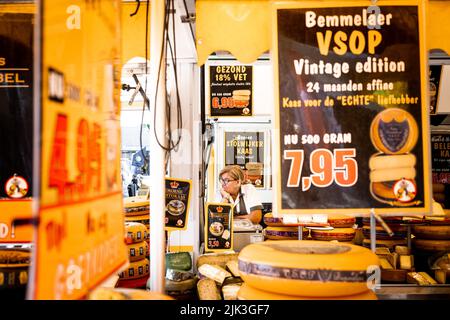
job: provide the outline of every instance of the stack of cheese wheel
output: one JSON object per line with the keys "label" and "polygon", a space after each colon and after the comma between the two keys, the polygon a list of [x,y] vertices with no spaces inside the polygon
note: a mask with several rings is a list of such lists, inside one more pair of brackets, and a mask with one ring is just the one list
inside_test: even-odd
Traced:
{"label": "stack of cheese wheel", "polygon": [[238,293],[238,299],[266,300],[311,299],[376,299],[375,295],[369,290],[367,283],[370,269],[378,267],[379,263],[378,257],[368,249],[350,244],[321,241],[304,241],[286,240],[284,241],[269,241],[252,244],[243,248],[238,257],[239,271],[244,284]]}
{"label": "stack of cheese wheel", "polygon": [[130,197],[124,199],[124,206],[125,222],[132,222],[144,224],[147,228],[147,236],[145,240],[149,243],[149,232],[150,222],[149,201],[144,199],[141,197]]}
{"label": "stack of cheese wheel", "polygon": [[[283,222],[283,217],[275,217],[270,213],[265,214],[263,219],[264,223],[268,226],[263,231],[265,238],[269,240],[298,240],[298,232],[299,228],[295,225],[285,224]],[[309,235],[309,230],[303,227],[302,234],[302,239],[306,239]]]}
{"label": "stack of cheese wheel", "polygon": [[352,227],[355,223],[355,218],[351,216],[334,214],[328,217],[328,221],[329,225],[335,229],[329,230],[311,229],[311,236],[313,240],[330,241],[336,240],[340,242],[346,242],[351,243],[355,236],[356,230]]}
{"label": "stack of cheese wheel", "polygon": [[147,234],[147,228],[144,224],[135,222],[125,222],[126,240],[130,264],[127,269],[119,274],[118,287],[135,288],[144,287],[149,275],[149,261],[147,258],[149,255],[149,246],[146,240]]}
{"label": "stack of cheese wheel", "polygon": [[443,184],[438,184],[433,183],[432,187],[433,195],[433,199],[437,202],[444,208],[446,208],[448,204],[447,202],[446,204],[445,185]]}
{"label": "stack of cheese wheel", "polygon": [[[394,234],[392,238],[377,221],[376,228],[376,247],[386,247],[393,251],[398,244],[403,246],[407,245],[407,226],[402,225],[406,222],[402,216],[386,216],[382,218],[386,224],[387,224]],[[371,244],[370,237],[370,218],[363,218],[363,234],[364,236],[363,245],[369,248]]]}
{"label": "stack of cheese wheel", "polygon": [[431,216],[429,217],[425,217],[425,221],[428,225],[422,225],[414,226],[413,233],[415,237],[414,240],[414,245],[416,250],[424,252],[431,252],[450,251],[450,217],[445,216],[439,217],[435,217]]}
{"label": "stack of cheese wheel", "polygon": [[[370,137],[373,144],[379,153],[372,155],[369,161],[370,175],[370,191],[373,198],[379,202],[396,206],[412,206],[417,203],[415,197],[417,192],[417,188],[415,180],[416,174],[416,156],[411,151],[414,147],[418,139],[419,130],[416,122],[413,116],[408,112],[399,108],[387,108],[376,115],[371,124],[370,133]],[[392,125],[393,123],[402,125]]]}
{"label": "stack of cheese wheel", "polygon": [[30,255],[30,251],[28,249],[4,248],[0,249],[0,290],[6,289],[7,290],[25,290],[28,282],[28,271],[30,264],[31,259]]}

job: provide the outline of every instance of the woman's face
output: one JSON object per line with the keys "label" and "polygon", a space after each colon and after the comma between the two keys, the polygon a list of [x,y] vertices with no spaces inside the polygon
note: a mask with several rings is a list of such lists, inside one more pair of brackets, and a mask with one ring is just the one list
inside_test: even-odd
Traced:
{"label": "woman's face", "polygon": [[239,180],[237,180],[232,177],[227,173],[223,173],[220,179],[220,180],[222,187],[225,191],[233,195],[237,195],[239,193],[240,185],[241,185]]}

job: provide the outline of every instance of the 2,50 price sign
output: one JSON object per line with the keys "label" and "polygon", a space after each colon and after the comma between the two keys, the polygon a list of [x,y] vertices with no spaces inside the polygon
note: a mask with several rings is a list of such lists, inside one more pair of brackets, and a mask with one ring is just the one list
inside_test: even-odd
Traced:
{"label": "2,50 price sign", "polygon": [[310,175],[306,175],[302,177],[303,168],[305,161],[305,155],[304,150],[284,150],[284,160],[291,160],[290,170],[287,183],[287,187],[295,188],[301,185],[302,191],[307,191],[313,186],[320,188],[325,188],[329,186],[334,182],[341,187],[350,187],[356,184],[358,177],[358,165],[355,159],[356,153],[355,149],[350,148],[346,149],[334,149],[332,153],[329,149],[316,149],[310,155],[309,167]]}

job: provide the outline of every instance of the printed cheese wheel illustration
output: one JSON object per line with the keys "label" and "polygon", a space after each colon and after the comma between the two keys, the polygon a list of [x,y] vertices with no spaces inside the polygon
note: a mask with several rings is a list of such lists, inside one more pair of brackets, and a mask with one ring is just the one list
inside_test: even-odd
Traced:
{"label": "printed cheese wheel illustration", "polygon": [[140,260],[133,262],[129,264],[128,268],[119,274],[119,279],[123,280],[138,279],[145,277],[149,275],[149,260],[145,258],[145,259]]}
{"label": "printed cheese wheel illustration", "polygon": [[[264,229],[264,234],[267,239],[276,240],[298,240],[298,227],[268,227]],[[309,234],[309,230],[303,227],[302,235],[305,239]]]}
{"label": "printed cheese wheel illustration", "polygon": [[413,233],[417,238],[424,239],[449,240],[450,240],[450,226],[446,225],[435,225],[431,226],[415,226],[413,230]]}
{"label": "printed cheese wheel illustration", "polygon": [[412,115],[403,109],[397,108],[388,108],[378,114],[372,121],[370,131],[370,137],[373,144],[380,152],[387,154],[404,154],[410,152],[414,147],[417,142],[419,132],[417,124]]}
{"label": "printed cheese wheel illustration", "polygon": [[143,242],[135,243],[127,245],[129,260],[132,262],[144,259],[146,257],[149,255],[149,247],[146,241],[141,241]]}
{"label": "printed cheese wheel illustration", "polygon": [[376,295],[373,291],[369,290],[365,292],[359,294],[347,296],[333,297],[309,297],[295,296],[275,293],[261,290],[254,288],[247,284],[243,283],[240,288],[237,295],[238,300],[376,300],[378,299]]}
{"label": "printed cheese wheel illustration", "polygon": [[328,223],[329,223],[331,227],[338,228],[347,228],[351,227],[355,224],[356,220],[356,218],[348,215],[332,214],[334,215],[328,215]]}
{"label": "printed cheese wheel illustration", "polygon": [[416,159],[415,155],[411,154],[393,155],[388,155],[378,154],[371,157],[369,161],[369,166],[370,170],[381,170],[399,168],[411,168],[415,167],[416,163]]}
{"label": "printed cheese wheel illustration", "polygon": [[329,230],[322,230],[312,229],[311,232],[311,236],[313,240],[332,241],[330,240],[345,241],[349,241],[353,240],[356,231],[352,228],[335,228],[337,229]]}
{"label": "printed cheese wheel illustration", "polygon": [[416,250],[422,251],[433,252],[446,251],[450,250],[450,240],[437,240],[419,239],[415,238],[413,243]]}
{"label": "printed cheese wheel illustration", "polygon": [[358,294],[367,291],[367,271],[369,266],[379,266],[379,258],[368,249],[356,245],[309,240],[282,240],[280,241],[269,241],[252,244],[243,248],[238,256],[239,269],[241,276],[245,283],[257,289],[283,294],[310,297],[334,297]]}
{"label": "printed cheese wheel illustration", "polygon": [[135,222],[125,222],[126,240],[127,244],[133,243],[137,243],[148,239],[148,235],[147,228],[144,224]]}

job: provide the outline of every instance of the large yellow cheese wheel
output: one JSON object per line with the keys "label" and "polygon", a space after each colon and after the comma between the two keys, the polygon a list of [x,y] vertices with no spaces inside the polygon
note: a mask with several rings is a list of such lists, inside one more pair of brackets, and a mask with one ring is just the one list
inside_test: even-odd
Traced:
{"label": "large yellow cheese wheel", "polygon": [[125,222],[126,240],[127,244],[133,243],[137,243],[148,239],[148,235],[147,228],[144,224],[135,222]]}
{"label": "large yellow cheese wheel", "polygon": [[[385,240],[392,240],[405,239],[407,236],[407,228],[408,227],[404,226],[392,225],[394,226],[389,226],[394,234],[392,237],[385,231],[383,227],[377,225],[375,229],[376,233],[376,239]],[[370,238],[370,226],[363,226],[362,231],[365,238]]]}
{"label": "large yellow cheese wheel", "polygon": [[337,229],[329,230],[320,230],[312,229],[311,232],[311,236],[313,240],[332,241],[330,240],[345,241],[349,241],[353,240],[356,231],[352,228],[335,228]]}
{"label": "large yellow cheese wheel", "polygon": [[133,262],[130,263],[127,269],[119,274],[119,279],[136,279],[145,277],[149,275],[149,260],[145,258],[145,259],[140,260]]}
{"label": "large yellow cheese wheel", "polygon": [[[376,239],[376,247],[386,247],[392,250],[398,245],[404,246],[407,245],[407,239],[387,240],[380,239]],[[371,243],[370,239],[364,239],[363,242],[363,246],[368,247],[370,247]]]}
{"label": "large yellow cheese wheel", "polygon": [[417,239],[418,238],[414,239],[414,245],[417,250],[422,251],[436,252],[439,251],[446,251],[450,250],[450,240],[437,240]]}
{"label": "large yellow cheese wheel", "polygon": [[105,288],[101,287],[94,290],[88,295],[88,300],[175,300],[171,297],[157,292],[135,289],[113,288]]}
{"label": "large yellow cheese wheel", "polygon": [[431,226],[415,226],[413,230],[413,234],[418,238],[423,239],[429,239],[446,240],[450,240],[450,226],[446,225],[433,225]]}
{"label": "large yellow cheese wheel", "polygon": [[149,214],[149,200],[142,199],[142,197],[130,197],[124,199],[124,212],[126,216],[137,216],[147,214]]}
{"label": "large yellow cheese wheel", "polygon": [[357,218],[346,215],[334,214],[328,216],[328,223],[329,223],[331,227],[338,228],[347,228],[352,227],[355,223]]}
{"label": "large yellow cheese wheel", "polygon": [[128,254],[129,256],[129,260],[132,262],[144,259],[146,257],[149,255],[149,247],[147,242],[145,241],[141,241],[143,242],[135,243],[127,245]]}
{"label": "large yellow cheese wheel", "polygon": [[369,160],[369,166],[370,170],[375,170],[390,169],[408,167],[414,167],[416,164],[416,159],[415,155],[411,154],[387,155],[381,154],[377,154],[372,156]]}
{"label": "large yellow cheese wheel", "polygon": [[[298,227],[268,227],[264,229],[264,234],[267,239],[276,240],[298,240]],[[305,228],[303,228],[302,234],[303,238],[306,238],[309,234],[309,230]]]}
{"label": "large yellow cheese wheel", "polygon": [[377,300],[377,296],[374,292],[369,290],[359,294],[347,296],[331,297],[311,297],[295,296],[275,293],[261,290],[254,288],[247,284],[243,283],[240,288],[237,295],[238,300]]}
{"label": "large yellow cheese wheel", "polygon": [[378,114],[372,121],[370,131],[370,137],[373,144],[380,152],[387,154],[404,154],[410,152],[415,145],[418,139],[419,130],[416,121],[410,113],[400,108],[387,108]]}
{"label": "large yellow cheese wheel", "polygon": [[238,256],[239,269],[242,279],[249,285],[255,288],[281,294],[312,297],[334,297],[358,294],[367,291],[367,271],[369,266],[379,266],[379,258],[368,249],[355,245],[309,240],[283,240],[281,241],[269,241],[252,244],[243,248]]}
{"label": "large yellow cheese wheel", "polygon": [[147,228],[149,228],[150,222],[150,218],[149,214],[143,214],[145,215],[133,216],[126,216],[125,218],[125,222],[133,222],[140,223],[144,224]]}

